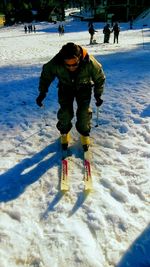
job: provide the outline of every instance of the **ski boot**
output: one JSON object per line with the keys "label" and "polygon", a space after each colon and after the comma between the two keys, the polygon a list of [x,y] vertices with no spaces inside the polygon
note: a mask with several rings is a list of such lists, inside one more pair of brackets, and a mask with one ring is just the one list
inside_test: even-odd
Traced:
{"label": "ski boot", "polygon": [[70,133],[66,133],[68,134],[62,134],[61,137],[61,142],[62,148],[63,150],[67,150],[69,141],[70,141]]}
{"label": "ski boot", "polygon": [[90,137],[89,136],[85,136],[81,135],[80,137],[81,141],[81,143],[83,147],[84,152],[88,151],[88,150],[90,143]]}

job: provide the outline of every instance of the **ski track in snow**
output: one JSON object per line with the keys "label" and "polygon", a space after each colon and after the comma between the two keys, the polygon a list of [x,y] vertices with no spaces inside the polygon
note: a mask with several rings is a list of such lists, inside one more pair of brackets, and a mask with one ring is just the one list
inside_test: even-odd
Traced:
{"label": "ski track in snow", "polygon": [[[14,267],[32,266],[37,267],[67,267],[102,267],[149,266],[149,245],[147,245],[150,240],[149,221],[150,207],[150,183],[149,179],[150,167],[150,107],[149,102],[150,96],[149,87],[150,77],[148,69],[149,63],[149,50],[142,47],[141,28],[131,32],[123,28],[120,34],[120,43],[116,45],[110,44],[106,45],[102,44],[102,28],[96,35],[100,40],[100,45],[88,46],[87,23],[68,21],[65,26],[67,32],[72,26],[72,33],[67,33],[59,39],[56,25],[45,23],[38,24],[39,32],[25,36],[22,25],[0,29],[1,38],[0,43],[1,48],[0,81],[1,98],[0,113],[1,134],[0,195],[0,247],[1,267],[9,266]],[[52,84],[43,109],[36,107],[35,102],[38,92],[38,81],[42,66],[46,62],[68,41],[75,41],[84,46],[102,63],[107,77],[103,105],[100,112],[99,126],[95,129],[96,118],[95,102],[92,98],[93,114],[91,156],[94,192],[86,195],[83,192],[83,169],[82,152],[79,137],[74,127],[71,132],[72,138],[70,150],[71,155],[69,159],[70,191],[64,195],[58,190],[60,173],[60,155],[59,134],[55,127],[58,106],[57,102],[56,81]],[[143,240],[136,243],[138,258],[133,248],[129,251],[133,254],[134,262],[128,257],[129,264],[119,262],[130,246],[144,229],[148,229],[147,235],[143,235]],[[77,33],[75,29],[81,27],[82,31]],[[101,25],[97,23],[97,28]]]}

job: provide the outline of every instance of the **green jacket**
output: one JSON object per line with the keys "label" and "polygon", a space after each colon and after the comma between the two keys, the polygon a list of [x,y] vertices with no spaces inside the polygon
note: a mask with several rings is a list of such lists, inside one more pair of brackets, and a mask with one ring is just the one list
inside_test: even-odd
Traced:
{"label": "green jacket", "polygon": [[94,96],[99,96],[103,93],[105,77],[101,64],[91,55],[88,55],[87,51],[83,48],[81,48],[82,50],[82,57],[81,62],[74,80],[65,66],[63,59],[61,57],[60,53],[56,54],[49,62],[43,65],[43,67],[40,78],[39,87],[39,91],[42,93],[47,93],[50,85],[52,81],[56,78],[58,78],[60,84],[67,87],[74,88],[82,90],[82,86],[85,88],[86,85],[93,84],[94,86]]}

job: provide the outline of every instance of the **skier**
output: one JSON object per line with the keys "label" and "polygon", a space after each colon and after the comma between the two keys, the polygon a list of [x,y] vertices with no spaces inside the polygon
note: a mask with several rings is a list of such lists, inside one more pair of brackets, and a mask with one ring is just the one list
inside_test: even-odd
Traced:
{"label": "skier", "polygon": [[64,26],[63,25],[59,25],[58,30],[59,36],[63,35],[64,33]]}
{"label": "skier", "polygon": [[93,44],[93,40],[95,32],[97,32],[94,28],[93,24],[91,23],[88,30],[90,35],[90,44]]}
{"label": "skier", "polygon": [[102,93],[103,93],[105,77],[101,64],[91,55],[87,53],[86,49],[74,43],[66,43],[61,49],[50,61],[43,65],[39,83],[39,95],[36,100],[37,105],[41,107],[43,105],[42,102],[46,96],[49,87],[52,81],[57,77],[59,81],[58,86],[58,101],[60,105],[60,108],[57,114],[58,121],[57,124],[57,128],[60,132],[61,136],[61,142],[63,150],[67,149],[70,136],[69,132],[72,127],[72,120],[74,115],[73,106],[73,102],[75,98],[77,103],[77,107],[76,116],[77,116],[76,127],[81,136],[81,142],[85,151],[88,150],[90,143],[90,135],[92,112],[90,105],[92,90],[93,86],[94,94],[96,101],[96,106],[100,106],[103,102],[101,98]]}
{"label": "skier", "polygon": [[27,26],[25,24],[24,29],[25,35],[27,32]]}
{"label": "skier", "polygon": [[117,21],[113,27],[112,32],[114,32],[114,44],[115,42],[116,40],[118,44],[118,39],[120,30],[119,23],[118,25]]}
{"label": "skier", "polygon": [[34,24],[33,29],[34,33],[36,33],[36,26]]}
{"label": "skier", "polygon": [[106,24],[103,29],[104,39],[104,43],[109,43],[110,35],[111,31],[110,28],[110,24]]}
{"label": "skier", "polygon": [[62,25],[61,28],[61,34],[63,35],[65,32],[64,25]]}

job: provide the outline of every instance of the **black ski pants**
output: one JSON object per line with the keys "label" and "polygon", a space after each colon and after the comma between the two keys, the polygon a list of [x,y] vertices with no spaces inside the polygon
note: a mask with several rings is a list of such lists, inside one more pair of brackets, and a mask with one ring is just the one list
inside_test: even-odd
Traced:
{"label": "black ski pants", "polygon": [[72,126],[72,120],[74,116],[74,110],[76,107],[76,128],[79,133],[85,136],[88,136],[90,132],[91,126],[92,111],[90,107],[91,95],[92,91],[91,84],[83,84],[78,87],[79,88],[74,88],[71,86],[66,86],[61,84],[59,85],[58,94],[58,101],[60,105],[60,108],[57,115],[58,120],[57,127],[61,134],[63,134],[67,133],[71,130]]}

